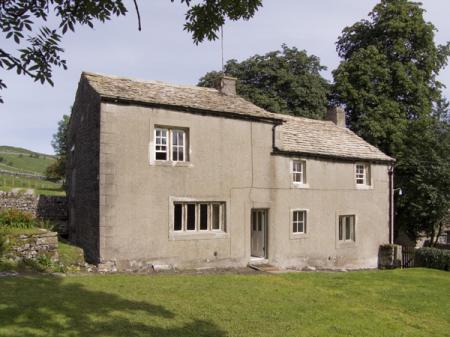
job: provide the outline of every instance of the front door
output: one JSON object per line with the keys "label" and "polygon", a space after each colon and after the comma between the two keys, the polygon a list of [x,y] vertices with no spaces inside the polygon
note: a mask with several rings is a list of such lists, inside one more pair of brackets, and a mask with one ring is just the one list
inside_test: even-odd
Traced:
{"label": "front door", "polygon": [[251,257],[266,257],[266,241],[267,225],[268,213],[266,209],[253,209],[251,216]]}

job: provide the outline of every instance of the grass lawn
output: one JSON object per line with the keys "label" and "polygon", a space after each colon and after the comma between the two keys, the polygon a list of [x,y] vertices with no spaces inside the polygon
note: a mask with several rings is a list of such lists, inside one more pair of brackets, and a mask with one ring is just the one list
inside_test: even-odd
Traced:
{"label": "grass lawn", "polygon": [[0,191],[11,191],[12,188],[19,188],[24,190],[24,191],[30,188],[35,190],[35,194],[44,195],[65,195],[63,188],[60,183],[50,182],[52,181],[41,180],[32,178],[22,177],[16,177],[4,174],[0,174]]}
{"label": "grass lawn", "polygon": [[174,337],[277,336],[281,337],[298,336],[356,336],[360,337],[399,336],[450,336],[450,273],[431,269],[411,269],[390,271],[370,271],[343,273],[296,273],[276,275],[259,274],[241,275],[228,274],[224,275],[86,275],[62,277],[38,276],[0,278],[0,336],[51,336]]}

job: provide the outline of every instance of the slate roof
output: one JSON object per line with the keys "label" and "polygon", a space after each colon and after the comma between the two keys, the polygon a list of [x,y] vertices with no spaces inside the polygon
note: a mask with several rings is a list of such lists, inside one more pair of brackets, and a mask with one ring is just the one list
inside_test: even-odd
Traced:
{"label": "slate roof", "polygon": [[191,110],[206,111],[215,114],[254,118],[281,124],[276,127],[277,136],[275,140],[275,146],[279,153],[303,155],[353,160],[367,160],[387,162],[395,160],[365,141],[347,128],[339,127],[330,121],[323,121],[272,113],[260,108],[255,105],[236,95],[224,95],[215,89],[192,86],[175,85],[157,81],[144,81],[84,72],[82,75],[99,95],[105,99],[122,101],[179,108],[187,111]]}

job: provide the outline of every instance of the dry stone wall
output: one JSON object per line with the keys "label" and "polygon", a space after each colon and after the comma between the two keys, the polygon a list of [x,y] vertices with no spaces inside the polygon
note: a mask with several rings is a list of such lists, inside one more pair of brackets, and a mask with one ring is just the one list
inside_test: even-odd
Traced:
{"label": "dry stone wall", "polygon": [[21,234],[8,237],[8,243],[9,247],[7,255],[6,253],[6,258],[16,261],[21,260],[34,260],[41,256],[46,256],[56,263],[59,259],[58,252],[58,238],[56,232],[50,232],[46,230],[42,230],[38,233],[30,234]]}

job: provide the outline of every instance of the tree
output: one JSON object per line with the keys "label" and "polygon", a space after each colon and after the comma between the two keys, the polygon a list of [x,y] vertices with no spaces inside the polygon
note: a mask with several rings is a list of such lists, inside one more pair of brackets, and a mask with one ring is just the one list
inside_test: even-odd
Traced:
{"label": "tree", "polygon": [[[93,28],[95,19],[104,22],[111,20],[113,16],[121,16],[126,15],[128,11],[123,0],[1,0],[0,5],[0,28],[5,38],[12,40],[16,43],[18,48],[15,52],[0,48],[0,68],[8,70],[15,70],[18,75],[22,74],[42,83],[47,82],[53,86],[52,73],[54,67],[67,68],[66,62],[62,57],[63,50],[60,45],[61,37],[69,31],[75,31],[76,25],[86,25]],[[196,44],[205,40],[217,40],[217,33],[227,17],[231,20],[251,19],[262,4],[262,0],[205,0],[195,3],[191,0],[179,0],[189,8],[186,13],[184,29],[191,33]],[[59,21],[59,27],[54,29],[44,26],[37,30],[36,25],[47,22],[48,17],[54,15]],[[137,0],[133,0],[138,17],[138,26],[141,31],[140,15]],[[0,78],[0,90],[6,88],[5,84]]]}
{"label": "tree", "polygon": [[441,90],[443,86],[436,78],[440,70],[446,65],[450,50],[450,45],[435,45],[434,40],[435,27],[424,19],[421,4],[404,0],[381,0],[369,15],[369,19],[363,20],[350,27],[345,28],[337,43],[337,52],[343,60],[333,74],[335,80],[332,97],[335,102],[345,106],[348,124],[352,130],[374,145],[397,159],[396,170],[396,186],[404,190],[404,196],[397,198],[397,224],[402,227],[414,238],[422,231],[435,236],[436,227],[442,221],[442,215],[450,206],[450,187],[448,183],[450,176],[450,153],[448,125],[445,121],[445,103]]}
{"label": "tree", "polygon": [[[329,86],[328,82],[320,75],[320,71],[327,69],[320,64],[320,59],[313,55],[309,56],[306,51],[302,51],[283,45],[281,51],[273,51],[263,55],[255,55],[241,62],[234,60],[229,60],[224,67],[225,74],[238,78],[237,87],[237,93],[260,107],[272,112],[284,113],[319,119],[323,118],[327,107],[327,97]],[[222,73],[215,71],[208,73],[200,79],[198,85],[205,87],[214,87]]]}
{"label": "tree", "polygon": [[54,181],[64,179],[65,175],[67,154],[67,147],[68,145],[67,140],[67,136],[68,128],[70,117],[67,115],[63,115],[63,117],[58,123],[58,127],[57,131],[53,136],[51,144],[54,149],[57,158],[55,162],[48,166],[46,170],[46,175],[47,179]]}

